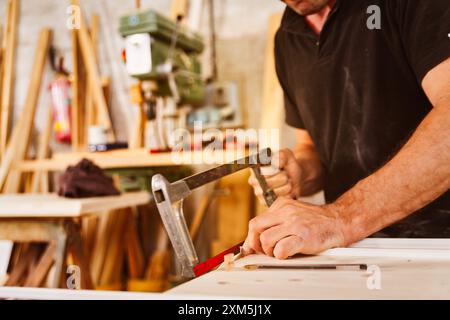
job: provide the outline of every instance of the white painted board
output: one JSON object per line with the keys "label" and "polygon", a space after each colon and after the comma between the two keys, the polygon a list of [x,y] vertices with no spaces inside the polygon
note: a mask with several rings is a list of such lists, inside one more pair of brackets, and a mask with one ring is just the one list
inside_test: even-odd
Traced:
{"label": "white painted board", "polygon": [[[283,261],[262,255],[253,255],[237,259],[234,267],[231,271],[217,270],[195,279],[169,291],[169,294],[183,295],[198,294],[209,296],[243,296],[273,299],[450,299],[450,250],[445,246],[450,240],[402,240],[378,239],[361,242],[352,248],[332,249],[318,256],[302,256]],[[303,264],[366,264],[370,271],[360,270],[351,271],[333,270],[246,270],[243,266],[256,264],[277,264],[283,266]]]}

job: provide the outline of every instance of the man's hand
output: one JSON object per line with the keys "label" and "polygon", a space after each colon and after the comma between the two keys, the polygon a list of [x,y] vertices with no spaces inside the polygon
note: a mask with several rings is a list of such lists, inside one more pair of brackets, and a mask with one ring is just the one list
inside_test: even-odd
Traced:
{"label": "man's hand", "polygon": [[305,254],[316,254],[331,248],[347,245],[346,244],[344,233],[344,225],[339,216],[332,206],[317,206],[311,205],[295,200],[283,197],[278,199],[266,212],[250,221],[249,226],[249,232],[243,247],[245,254],[258,253],[263,253],[269,256],[273,256],[279,259],[284,259],[300,253]]}
{"label": "man's hand", "polygon": [[[270,169],[276,173],[271,175],[266,175],[266,180],[269,187],[275,192],[278,197],[287,197],[295,199],[299,197],[300,195],[301,168],[295,157],[294,153],[288,149],[284,149],[274,155],[272,159],[272,165]],[[252,171],[252,173],[249,179],[249,183],[254,189],[255,194],[263,204],[264,202],[262,190],[257,180]]]}

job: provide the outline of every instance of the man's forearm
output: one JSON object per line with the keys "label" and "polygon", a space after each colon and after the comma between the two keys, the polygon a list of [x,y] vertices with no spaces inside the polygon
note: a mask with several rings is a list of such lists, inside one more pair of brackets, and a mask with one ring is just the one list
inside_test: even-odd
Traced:
{"label": "man's forearm", "polygon": [[450,99],[446,99],[436,106],[424,120],[409,141],[393,159],[377,172],[360,182],[330,206],[342,219],[346,236],[345,242],[349,244],[364,238],[406,217],[430,203],[448,190],[450,186]]}
{"label": "man's forearm", "polygon": [[301,144],[299,143],[294,150],[295,157],[301,168],[302,175],[301,180],[301,192],[300,196],[309,196],[314,194],[318,192],[323,189],[324,179],[324,169],[322,164],[316,151],[314,146],[309,144]]}

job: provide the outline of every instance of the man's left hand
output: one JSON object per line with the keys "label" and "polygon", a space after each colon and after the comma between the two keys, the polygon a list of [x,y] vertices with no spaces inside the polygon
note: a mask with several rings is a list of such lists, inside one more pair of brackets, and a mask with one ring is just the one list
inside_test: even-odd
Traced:
{"label": "man's left hand", "polygon": [[281,259],[286,259],[297,254],[316,254],[331,248],[345,246],[344,225],[339,215],[330,205],[326,206],[316,206],[304,203],[288,198],[280,197],[266,212],[251,220],[249,224],[249,232],[243,247],[246,255],[254,252],[261,253]]}

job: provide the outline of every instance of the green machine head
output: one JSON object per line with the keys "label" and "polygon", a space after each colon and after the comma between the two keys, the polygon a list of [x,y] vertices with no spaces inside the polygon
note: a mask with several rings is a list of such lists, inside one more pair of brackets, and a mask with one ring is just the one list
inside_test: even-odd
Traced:
{"label": "green machine head", "polygon": [[157,83],[157,96],[173,96],[178,103],[196,105],[203,101],[205,88],[205,84],[201,76],[200,55],[204,48],[204,43],[202,38],[199,34],[189,31],[178,23],[171,20],[152,10],[147,10],[134,14],[123,16],[120,20],[120,35],[125,38],[125,58],[127,71],[131,76],[140,80],[151,80]]}

